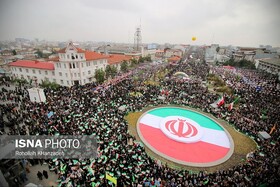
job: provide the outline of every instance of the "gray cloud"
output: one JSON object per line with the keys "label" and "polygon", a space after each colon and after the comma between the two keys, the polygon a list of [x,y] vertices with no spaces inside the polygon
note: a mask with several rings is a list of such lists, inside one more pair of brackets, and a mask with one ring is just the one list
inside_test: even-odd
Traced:
{"label": "gray cloud", "polygon": [[163,43],[167,42],[172,43],[192,43],[191,36],[197,36],[198,40],[193,44],[202,44],[219,43],[223,45],[230,45],[257,46],[260,44],[270,44],[274,46],[280,46],[280,37],[279,33],[280,27],[279,4],[278,0],[249,0],[245,1],[241,0],[232,1],[228,0],[151,0],[82,0],[78,1],[72,0],[62,0],[58,1],[54,0],[43,1],[33,0],[2,0],[0,3],[0,40],[13,39],[16,37],[34,38],[65,41],[71,39],[75,41],[102,41],[125,42],[133,42],[133,35],[136,27],[140,25],[141,20],[143,42],[147,43],[154,42]]}

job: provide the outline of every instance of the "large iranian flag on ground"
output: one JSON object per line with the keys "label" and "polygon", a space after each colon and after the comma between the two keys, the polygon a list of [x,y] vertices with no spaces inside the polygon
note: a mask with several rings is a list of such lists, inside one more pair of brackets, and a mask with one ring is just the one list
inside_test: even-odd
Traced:
{"label": "large iranian flag on ground", "polygon": [[161,107],[149,111],[142,115],[138,121],[138,125],[137,127],[139,136],[146,145],[155,152],[163,156],[176,162],[191,163],[211,163],[218,162],[224,159],[228,159],[232,153],[231,148],[232,142],[230,136],[218,123],[206,116],[194,111],[183,108],[171,107]]}

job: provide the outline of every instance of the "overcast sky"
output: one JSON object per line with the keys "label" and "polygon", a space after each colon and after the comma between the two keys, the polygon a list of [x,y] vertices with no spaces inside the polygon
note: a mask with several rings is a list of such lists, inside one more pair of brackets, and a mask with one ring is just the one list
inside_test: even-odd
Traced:
{"label": "overcast sky", "polygon": [[[134,33],[137,26],[141,25],[143,43],[153,43],[202,44],[206,44],[217,43],[221,45],[258,46],[261,44],[267,44],[280,47],[280,0],[0,0],[0,40],[12,40],[17,37],[21,37],[31,39],[37,38],[41,40],[60,41],[100,41],[133,43],[134,39]],[[192,36],[196,36],[198,41],[192,42],[191,40]]]}

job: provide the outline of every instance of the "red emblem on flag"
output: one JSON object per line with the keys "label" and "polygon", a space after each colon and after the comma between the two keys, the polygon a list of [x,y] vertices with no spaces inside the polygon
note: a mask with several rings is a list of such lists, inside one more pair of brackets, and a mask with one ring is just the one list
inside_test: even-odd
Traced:
{"label": "red emblem on flag", "polygon": [[177,118],[179,119],[177,120],[170,120],[165,123],[165,127],[168,131],[174,135],[178,136],[179,137],[187,138],[192,137],[197,135],[198,131],[195,126],[194,126],[185,120]]}

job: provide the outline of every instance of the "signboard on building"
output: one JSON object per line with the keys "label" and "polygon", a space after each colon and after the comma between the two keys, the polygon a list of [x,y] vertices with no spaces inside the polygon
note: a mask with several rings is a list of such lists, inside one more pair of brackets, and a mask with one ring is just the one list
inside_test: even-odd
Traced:
{"label": "signboard on building", "polygon": [[28,89],[28,90],[30,101],[35,102],[44,102],[46,101],[46,97],[43,89],[39,88],[30,88],[32,89]]}

